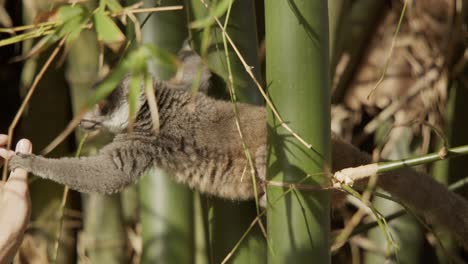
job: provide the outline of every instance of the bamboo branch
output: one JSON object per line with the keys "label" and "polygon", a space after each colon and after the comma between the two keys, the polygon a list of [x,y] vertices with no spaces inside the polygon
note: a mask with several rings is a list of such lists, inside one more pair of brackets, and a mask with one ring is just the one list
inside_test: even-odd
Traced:
{"label": "bamboo branch", "polygon": [[376,174],[383,173],[399,169],[430,163],[437,161],[464,155],[468,154],[468,145],[448,149],[442,148],[438,153],[432,153],[416,157],[394,161],[387,161],[369,164],[361,166],[342,169],[342,170],[335,172],[333,176],[334,186],[338,188],[341,184],[352,185],[355,181],[369,177]]}

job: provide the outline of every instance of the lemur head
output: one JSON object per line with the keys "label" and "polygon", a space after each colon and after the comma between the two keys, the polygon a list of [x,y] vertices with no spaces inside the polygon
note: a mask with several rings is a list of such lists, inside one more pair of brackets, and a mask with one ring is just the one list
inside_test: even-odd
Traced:
{"label": "lemur head", "polygon": [[[119,133],[127,130],[129,122],[129,109],[128,96],[129,84],[131,77],[127,76],[107,98],[95,105],[95,107],[86,113],[83,117],[80,123],[80,127],[88,131],[92,131],[104,128],[113,133]],[[137,106],[137,113],[143,103],[144,96],[141,97]]]}

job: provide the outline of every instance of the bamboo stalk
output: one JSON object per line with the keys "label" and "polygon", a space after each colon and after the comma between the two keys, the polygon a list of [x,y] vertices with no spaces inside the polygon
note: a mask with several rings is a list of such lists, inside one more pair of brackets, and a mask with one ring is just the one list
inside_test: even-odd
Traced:
{"label": "bamboo stalk", "polygon": [[[235,1],[223,16],[212,19],[215,24],[211,27],[200,30],[193,30],[191,33],[194,45],[210,68],[219,78],[215,78],[213,92],[227,96],[228,90],[235,101],[236,97],[242,102],[261,103],[261,96],[256,88],[255,83],[245,68],[242,59],[238,57],[237,51],[241,54],[252,68],[250,68],[252,75],[260,80],[260,66],[258,62],[257,47],[257,39],[254,3],[250,1]],[[255,204],[251,202],[232,203],[220,199],[210,198],[208,201],[210,205],[210,230],[212,254],[211,262],[218,263],[228,258],[230,263],[264,263],[266,256],[265,240],[257,224],[252,228],[252,232],[244,233],[257,213]],[[189,21],[202,20],[207,18],[215,7],[214,2],[202,0],[187,1],[188,5],[187,11],[189,15]],[[236,51],[231,45],[232,40],[240,48]],[[241,135],[242,123],[237,123]],[[227,1],[218,1],[218,5]],[[226,233],[226,226],[230,227]],[[238,244],[245,234],[244,239]]]}
{"label": "bamboo stalk", "polygon": [[[194,211],[193,192],[186,186],[174,182],[171,175],[159,169],[150,172],[141,179],[138,186],[139,188],[140,216],[142,228],[142,237],[143,243],[141,263],[191,263],[195,257],[194,246]],[[175,54],[179,51],[187,35],[184,12],[177,11],[154,14],[147,20],[142,30],[143,43],[149,43]],[[171,72],[164,68],[150,65],[153,76],[158,79],[167,79],[173,76],[176,72]],[[163,4],[178,6],[183,4],[183,0],[166,0]],[[144,2],[147,7],[142,9],[153,9],[154,1],[149,0]],[[157,114],[157,109],[153,109],[151,113]],[[153,90],[159,87],[149,87]],[[148,95],[148,100],[153,100]],[[155,128],[159,124],[154,123]]]}
{"label": "bamboo stalk", "polygon": [[[299,182],[306,175],[311,175],[304,183],[312,185],[324,186],[329,180],[327,176],[330,158],[330,136],[329,125],[330,119],[329,88],[328,15],[327,1],[277,1],[271,0],[265,2],[266,30],[266,71],[269,96],[281,117],[290,125],[291,129],[301,135],[305,142],[310,142],[314,147],[313,151],[289,139],[290,131],[281,126],[281,122],[273,110],[268,108],[268,161],[267,180],[279,182]],[[285,196],[287,189],[269,185],[267,189],[268,207],[267,213],[269,245],[273,248],[268,257],[268,263],[311,263],[330,263],[329,238],[330,221],[329,214],[329,195],[326,190],[305,191],[297,189]],[[270,203],[277,200],[276,204]]]}

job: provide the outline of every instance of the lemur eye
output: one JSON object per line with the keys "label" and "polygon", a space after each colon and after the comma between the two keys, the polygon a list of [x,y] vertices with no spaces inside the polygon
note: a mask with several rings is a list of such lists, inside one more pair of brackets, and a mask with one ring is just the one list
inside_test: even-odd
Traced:
{"label": "lemur eye", "polygon": [[105,115],[109,112],[110,108],[110,106],[108,102],[106,101],[100,101],[102,102],[98,103],[98,107],[100,114]]}

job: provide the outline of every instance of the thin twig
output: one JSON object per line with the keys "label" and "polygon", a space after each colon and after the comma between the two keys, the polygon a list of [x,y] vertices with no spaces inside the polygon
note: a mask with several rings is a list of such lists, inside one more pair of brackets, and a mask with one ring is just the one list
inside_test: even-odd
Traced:
{"label": "thin twig", "polygon": [[365,135],[368,135],[372,133],[385,121],[389,118],[393,116],[398,110],[412,98],[418,94],[422,90],[430,86],[431,83],[438,79],[440,75],[438,69],[433,69],[428,71],[424,76],[417,81],[408,89],[408,93],[400,99],[393,102],[381,112],[366,125],[363,130]]}
{"label": "thin twig", "polygon": [[160,124],[158,107],[156,101],[156,91],[158,88],[155,84],[154,91],[153,88],[153,82],[151,78],[148,74],[145,73],[144,80],[145,92],[149,107],[153,125],[153,129],[156,135],[160,134],[159,133]]}
{"label": "thin twig", "polygon": [[244,67],[245,70],[254,82],[260,92],[265,100],[268,106],[272,111],[272,112],[279,122],[281,126],[285,129],[302,144],[308,149],[312,149],[314,147],[301,137],[286,124],[263,89],[261,85],[253,73],[250,67],[245,60],[237,47],[218,18],[215,17],[214,19],[222,31],[223,34],[225,34],[226,38],[231,46]]}
{"label": "thin twig", "polygon": [[[367,214],[367,210],[363,208],[359,208],[357,212],[353,215],[344,228],[333,244],[331,248],[332,251],[335,251],[342,247],[348,239],[352,233],[352,232],[361,221],[363,217]],[[373,212],[374,212],[370,206],[369,202],[372,195],[372,191],[375,187],[377,182],[377,177],[372,177],[368,184],[366,191],[362,195],[360,201],[365,205]],[[352,196],[358,198],[360,197]],[[377,219],[379,217],[376,215]]]}
{"label": "thin twig", "polygon": [[[353,231],[350,235],[350,237],[360,234],[361,234],[377,226],[378,226],[377,220],[373,222],[367,223],[357,227]],[[468,177],[467,177],[449,185],[448,188],[449,190],[454,191],[462,187],[466,184],[468,184]],[[389,222],[395,219],[407,214],[407,212],[406,208],[397,211],[385,217],[386,221]],[[393,201],[394,202],[402,205],[401,201],[397,200],[392,197],[383,197],[382,198]],[[380,194],[376,194],[381,196],[383,196]]]}
{"label": "thin twig", "polygon": [[[235,115],[236,126],[239,133],[240,138],[245,155],[248,161],[251,173],[252,180],[254,191],[254,195],[257,215],[261,214],[260,213],[260,208],[259,206],[256,173],[255,168],[251,153],[245,141],[244,133],[241,128],[240,120],[239,115],[237,104],[237,98],[234,87],[235,87],[234,82],[231,65],[226,38],[226,32],[223,32],[223,42],[226,59],[228,68],[229,84],[228,86],[230,94],[231,99],[233,104],[233,108]],[[233,0],[231,0],[230,5],[227,11],[224,27],[227,27],[230,16]],[[266,240],[267,238],[267,234],[266,229],[260,220],[259,226]],[[200,0],[203,4],[208,8],[204,0]],[[242,182],[242,176],[241,179]]]}
{"label": "thin twig", "polygon": [[233,255],[239,247],[242,242],[246,237],[251,230],[255,225],[257,222],[260,223],[261,223],[261,217],[266,213],[266,209],[256,216],[247,229],[233,248],[225,257],[221,263],[222,264],[228,263],[229,260]]}
{"label": "thin twig", "polygon": [[165,11],[169,11],[182,10],[184,6],[180,5],[176,5],[178,6],[169,6],[161,7],[149,8],[129,9],[128,8],[123,10],[119,12],[112,13],[111,16],[118,16],[123,15],[127,13],[131,13],[135,14],[140,13],[149,13]]}
{"label": "thin twig", "polygon": [[402,22],[406,12],[407,4],[408,0],[405,0],[403,5],[403,9],[402,9],[395,33],[393,37],[389,53],[386,61],[384,66],[382,74],[378,81],[369,94],[368,93],[367,99],[369,99],[378,87],[383,81],[385,77],[394,48],[396,43],[396,39],[399,33]]}
{"label": "thin twig", "polygon": [[85,113],[86,113],[87,109],[83,109],[79,114],[72,119],[64,130],[48,145],[41,151],[41,155],[45,155],[49,153],[54,149],[67,137],[72,133],[79,124],[81,120]]}
{"label": "thin twig", "polygon": [[[64,213],[67,200],[69,192],[69,187],[65,186],[59,210],[59,227],[58,227],[56,239],[54,245],[54,252],[53,256],[52,263],[56,263],[60,241],[61,236],[64,223]],[[75,157],[79,157],[81,153],[84,144],[89,134],[87,133],[86,133],[81,140],[78,146],[78,148],[76,152]]]}
{"label": "thin twig", "polygon": [[59,22],[57,21],[47,21],[49,22],[45,22],[36,24],[26,25],[9,28],[0,28],[0,32],[3,33],[7,33],[23,31],[31,29],[35,29],[48,26],[54,26]]}
{"label": "thin twig", "polygon": [[[367,190],[361,195],[354,190],[350,186],[344,185],[341,187],[350,194],[358,198],[366,204],[372,212],[375,217],[376,217],[378,225],[381,229],[387,241],[387,252],[389,255],[392,251],[392,247],[394,254],[398,250],[398,246],[394,238],[390,228],[387,221],[383,215],[370,203],[370,199],[377,182],[377,177],[375,176],[370,179]],[[342,243],[346,242],[354,229],[360,221],[361,217],[357,223],[350,223],[349,227],[344,229],[337,239],[337,243],[333,244],[338,247],[334,249],[338,249],[340,245],[340,241]]]}
{"label": "thin twig", "polygon": [[462,187],[466,185],[468,185],[468,177],[464,178],[455,182],[456,183],[452,183],[449,187],[448,186],[449,190],[453,191],[457,190]]}
{"label": "thin twig", "polygon": [[[227,86],[229,91],[235,117],[236,128],[237,128],[244,152],[249,164],[252,179],[254,190],[255,201],[257,214],[261,211],[259,209],[258,194],[257,185],[255,167],[252,158],[250,150],[246,144],[244,134],[240,122],[239,113],[237,105],[237,97],[236,92],[234,88],[234,78],[232,72],[231,64],[226,38],[226,33],[222,33],[223,39],[224,51],[226,59],[227,64],[228,76],[229,81]],[[230,5],[227,11],[224,27],[227,27],[230,15],[232,4],[232,0],[230,0]],[[205,6],[208,10],[209,7],[204,0],[200,0]]]}
{"label": "thin twig", "polygon": [[[266,209],[265,209],[259,213],[253,221],[249,227],[244,233],[224,259],[222,263],[227,263],[227,262],[233,255],[247,235],[251,230],[253,228],[254,224],[258,222],[259,226],[263,227],[262,221],[259,221],[264,214],[266,213]],[[291,185],[290,185],[288,189],[284,192],[275,200],[270,202],[271,205],[273,205],[280,201],[282,199],[291,192],[295,190],[295,186]],[[311,174],[313,175],[308,174],[297,183],[300,184],[316,174]],[[275,254],[268,241],[268,236],[267,239],[267,244],[272,255],[274,256]]]}
{"label": "thin twig", "polygon": [[65,186],[64,189],[62,199],[59,210],[59,224],[54,245],[54,251],[52,261],[52,263],[56,263],[57,258],[58,254],[59,244],[60,246],[60,240],[62,233],[63,226],[64,220],[64,210],[68,196],[69,190],[68,186]]}

